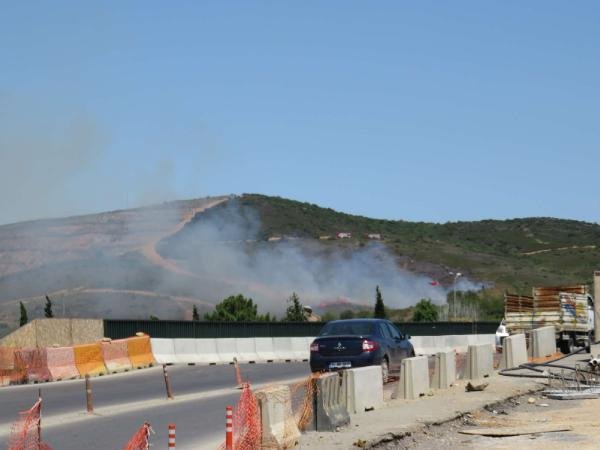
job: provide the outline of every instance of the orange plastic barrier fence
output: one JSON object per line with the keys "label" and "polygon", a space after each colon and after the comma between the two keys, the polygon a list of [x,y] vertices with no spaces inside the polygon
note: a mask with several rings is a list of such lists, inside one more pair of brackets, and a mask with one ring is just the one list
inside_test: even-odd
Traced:
{"label": "orange plastic barrier fence", "polygon": [[15,348],[11,347],[0,347],[0,370],[11,370],[15,368],[15,358],[14,356]]}
{"label": "orange plastic barrier fence", "polygon": [[51,379],[51,375],[47,365],[47,354],[45,348],[23,348],[15,351],[15,364],[17,369],[25,373],[26,380],[30,382],[39,382],[48,381]]}
{"label": "orange plastic barrier fence", "polygon": [[16,349],[11,347],[0,347],[0,386],[4,386],[12,384],[22,383],[25,379],[26,375],[25,371],[16,367],[15,354]]}
{"label": "orange plastic barrier fence", "polygon": [[73,347],[60,347],[56,348],[46,348],[46,358],[48,369],[51,375],[51,380],[60,380],[76,378],[80,375],[75,363],[75,355]]}
{"label": "orange plastic barrier fence", "polygon": [[150,424],[146,421],[136,432],[132,437],[128,443],[124,446],[123,450],[149,450],[149,439],[150,431],[152,430]]}
{"label": "orange plastic barrier fence", "polygon": [[121,340],[115,340],[101,343],[103,359],[108,371],[112,373],[129,370],[133,367],[128,355],[128,347],[126,338]]}
{"label": "orange plastic barrier fence", "polygon": [[28,410],[19,413],[19,419],[12,425],[9,440],[9,450],[53,450],[50,446],[40,440],[40,435],[41,431],[40,424],[40,419],[42,400],[38,398],[38,401]]}
{"label": "orange plastic barrier fence", "polygon": [[[241,395],[233,415],[233,449],[238,450],[259,450],[261,447],[262,433],[260,411],[257,400],[248,383],[244,383]],[[221,445],[220,449],[226,449],[226,443]]]}
{"label": "orange plastic barrier fence", "polygon": [[134,369],[135,368],[140,368],[153,365],[155,361],[151,350],[150,337],[148,336],[140,336],[138,337],[132,337],[127,339],[127,347],[129,359]]}
{"label": "orange plastic barrier fence", "polygon": [[100,343],[90,344],[78,345],[73,347],[75,359],[75,364],[80,375],[83,376],[88,375],[92,376],[105,374],[107,372],[102,355],[102,349]]}

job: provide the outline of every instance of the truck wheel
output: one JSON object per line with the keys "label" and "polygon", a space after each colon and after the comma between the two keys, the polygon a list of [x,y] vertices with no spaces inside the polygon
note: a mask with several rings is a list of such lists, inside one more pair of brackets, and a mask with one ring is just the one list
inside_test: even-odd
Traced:
{"label": "truck wheel", "polygon": [[562,353],[566,355],[567,354],[572,353],[574,350],[574,341],[572,336],[570,336],[568,340],[562,339],[560,342],[559,348]]}

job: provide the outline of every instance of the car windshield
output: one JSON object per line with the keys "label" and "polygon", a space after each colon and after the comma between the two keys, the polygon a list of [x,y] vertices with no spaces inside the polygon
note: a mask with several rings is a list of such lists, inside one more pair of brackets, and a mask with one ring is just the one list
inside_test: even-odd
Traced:
{"label": "car windshield", "polygon": [[351,335],[364,336],[371,335],[374,325],[372,322],[348,321],[346,322],[342,321],[340,322],[332,322],[327,324],[320,333],[319,336],[330,336]]}

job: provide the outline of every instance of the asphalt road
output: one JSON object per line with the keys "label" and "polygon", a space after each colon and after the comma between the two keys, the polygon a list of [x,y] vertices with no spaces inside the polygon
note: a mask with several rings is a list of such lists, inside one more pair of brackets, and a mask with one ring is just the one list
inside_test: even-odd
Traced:
{"label": "asphalt road", "polygon": [[[158,367],[122,374],[92,378],[95,414],[89,415],[85,413],[85,403],[84,380],[78,380],[0,388],[0,444],[7,442],[11,424],[16,419],[18,411],[28,409],[37,400],[38,388],[42,388],[43,404],[43,417],[42,426],[43,440],[49,443],[55,450],[67,449],[120,449],[145,420],[150,422],[156,433],[150,438],[154,448],[167,448],[167,425],[174,422],[177,426],[177,448],[214,449],[224,437],[224,413],[226,405],[235,405],[241,393],[236,387],[234,366],[170,366],[168,370],[176,400],[170,401],[166,400],[162,369]],[[248,364],[241,365],[242,375],[254,386],[273,383],[288,383],[292,380],[307,376],[310,372],[308,363]]]}

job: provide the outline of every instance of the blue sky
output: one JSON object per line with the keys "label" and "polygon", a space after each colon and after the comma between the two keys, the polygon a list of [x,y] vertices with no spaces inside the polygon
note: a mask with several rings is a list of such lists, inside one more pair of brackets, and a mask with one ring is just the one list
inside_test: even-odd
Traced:
{"label": "blue sky", "polygon": [[442,222],[446,221],[533,216],[553,216],[600,222],[598,171],[600,164],[600,4],[596,2],[273,2],[101,2],[3,2],[0,22],[0,223],[43,217],[108,210],[178,198],[248,192],[279,195],[371,217]]}

